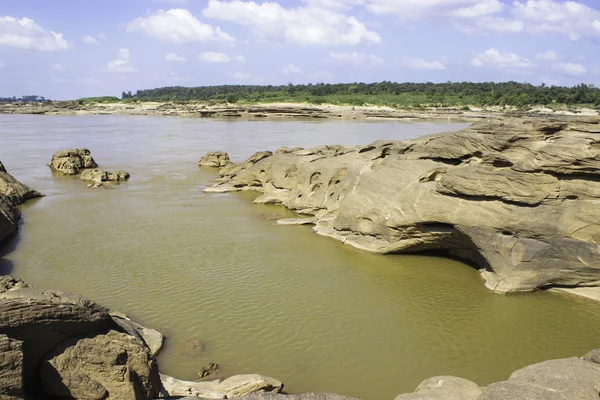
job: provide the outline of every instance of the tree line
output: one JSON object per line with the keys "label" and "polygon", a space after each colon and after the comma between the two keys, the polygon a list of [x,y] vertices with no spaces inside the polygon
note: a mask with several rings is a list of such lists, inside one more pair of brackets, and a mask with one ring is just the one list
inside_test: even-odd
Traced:
{"label": "tree line", "polygon": [[511,81],[498,83],[492,82],[475,83],[470,82],[422,83],[397,83],[385,81],[376,83],[316,84],[296,85],[292,84],[276,86],[272,85],[232,85],[189,87],[177,86],[143,90],[138,90],[135,94],[123,92],[123,98],[145,101],[224,101],[233,102],[242,101],[253,102],[287,100],[299,100],[317,103],[322,102],[373,103],[384,103],[392,105],[424,105],[428,104],[451,105],[508,106],[546,105],[556,103],[570,105],[579,105],[586,104],[600,106],[600,89],[593,85],[581,84],[572,87],[539,85]]}
{"label": "tree line", "polygon": [[25,102],[40,102],[49,101],[44,96],[34,95],[25,95],[18,98],[16,96],[10,97],[0,97],[0,103],[4,103]]}

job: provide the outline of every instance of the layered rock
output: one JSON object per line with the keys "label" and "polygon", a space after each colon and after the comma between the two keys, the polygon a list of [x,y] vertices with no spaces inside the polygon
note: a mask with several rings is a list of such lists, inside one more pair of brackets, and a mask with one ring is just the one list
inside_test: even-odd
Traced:
{"label": "layered rock", "polygon": [[0,335],[0,399],[7,400],[11,400],[22,399],[25,395],[23,391],[23,361],[22,342],[11,338],[5,335]]}
{"label": "layered rock", "polygon": [[18,224],[21,215],[16,206],[21,204],[30,199],[42,196],[42,194],[21,183],[8,173],[3,164],[0,161],[0,244],[4,243],[7,239],[11,237],[17,232]]}
{"label": "layered rock", "polygon": [[52,170],[67,175],[75,175],[80,173],[82,169],[91,168],[95,168],[98,166],[92,157],[89,149],[71,149],[69,150],[61,150],[54,153],[52,157],[49,165]]}
{"label": "layered rock", "polygon": [[205,155],[199,160],[199,166],[212,167],[216,167],[221,168],[226,166],[231,163],[228,154],[223,152],[210,152]]}
{"label": "layered rock", "polygon": [[122,182],[128,180],[131,175],[127,172],[123,171],[113,172],[106,171],[102,169],[86,169],[81,172],[80,179],[86,181],[93,182],[91,183],[98,186],[107,183],[113,183]]}
{"label": "layered rock", "polygon": [[249,190],[262,192],[256,203],[281,204],[293,210],[314,216],[315,231],[359,248],[383,254],[441,250],[470,261],[480,269],[487,280],[486,286],[498,292],[523,291],[554,286],[597,286],[600,282],[600,216],[597,212],[600,196],[600,127],[595,121],[569,122],[550,120],[507,119],[500,121],[484,121],[458,132],[432,135],[402,142],[382,141],[359,147],[327,146],[310,150],[286,150],[253,158],[235,167],[222,169],[220,181],[206,192]]}

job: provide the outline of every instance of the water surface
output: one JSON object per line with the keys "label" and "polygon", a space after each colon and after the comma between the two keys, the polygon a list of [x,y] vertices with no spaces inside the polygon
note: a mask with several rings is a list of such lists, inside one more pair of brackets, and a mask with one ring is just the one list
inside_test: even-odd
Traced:
{"label": "water surface", "polygon": [[[35,286],[75,291],[163,332],[169,337],[159,359],[161,372],[192,380],[197,369],[210,361],[219,363],[227,374],[260,373],[281,379],[289,392],[310,391],[335,392],[368,400],[391,399],[397,394],[413,390],[420,381],[434,375],[451,374],[471,379],[482,385],[505,378],[516,368],[545,359],[580,355],[600,345],[600,305],[551,293],[495,295],[485,289],[476,270],[455,260],[423,256],[378,256],[355,250],[336,241],[313,234],[309,227],[276,226],[273,219],[294,216],[281,207],[252,204],[253,193],[206,194],[201,191],[217,177],[215,170],[197,168],[197,160],[208,151],[226,150],[236,162],[260,150],[330,144],[365,144],[380,139],[403,139],[464,127],[458,124],[374,122],[227,121],[127,116],[52,117],[46,116],[0,116],[0,159],[15,177],[48,195],[23,207],[23,229],[0,264],[0,273],[10,273]],[[53,176],[46,164],[55,150],[88,146],[97,162],[109,170],[127,169],[132,175],[131,181],[112,189],[89,189],[77,178]],[[200,355],[185,354],[190,341],[200,340],[206,347]]]}

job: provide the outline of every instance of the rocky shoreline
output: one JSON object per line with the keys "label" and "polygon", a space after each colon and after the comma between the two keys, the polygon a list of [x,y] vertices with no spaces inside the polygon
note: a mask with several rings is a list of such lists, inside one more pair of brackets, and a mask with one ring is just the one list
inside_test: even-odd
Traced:
{"label": "rocky shoreline", "polygon": [[370,106],[318,105],[299,103],[269,103],[252,105],[224,104],[213,104],[198,102],[149,102],[127,103],[80,103],[76,101],[55,101],[40,103],[0,103],[0,114],[68,115],[142,115],[259,120],[270,119],[292,118],[310,120],[406,120],[413,121],[442,120],[456,122],[473,122],[487,118],[499,118],[509,116],[525,116],[531,118],[545,118],[553,116],[597,116],[599,111],[591,109],[565,110],[555,110],[545,107],[535,107],[525,112],[513,108],[491,107],[448,107],[440,108],[432,107],[405,109],[399,109],[382,106]]}
{"label": "rocky shoreline", "polygon": [[[317,233],[335,238],[353,246],[383,254],[441,249],[467,260],[480,267],[490,289],[501,292],[533,290],[551,286],[596,289],[600,281],[599,216],[595,211],[600,199],[600,137],[600,120],[507,120],[478,122],[465,130],[401,142],[381,141],[363,147],[327,146],[309,150],[297,148],[257,153],[241,164],[233,164],[225,153],[210,153],[201,159],[199,165],[220,168],[221,179],[206,192],[225,192],[247,190],[262,192],[256,203],[281,204],[309,217],[278,222],[289,225],[312,224]],[[130,399],[185,398],[265,400],[353,400],[336,394],[284,394],[281,381],[261,375],[241,375],[205,382],[185,382],[161,374],[155,358],[163,343],[162,335],[78,295],[54,290],[38,290],[11,276],[0,276],[0,400],[51,398],[70,399]],[[426,379],[411,393],[398,395],[395,400],[545,400],[598,399],[600,391],[600,348],[583,356],[542,362],[514,371],[508,380],[483,387],[460,377],[442,376]],[[41,194],[15,180],[0,163],[0,246],[16,233],[20,216],[18,205]],[[50,165],[55,171],[79,173],[86,170],[95,171],[97,166],[87,148],[56,152]]]}

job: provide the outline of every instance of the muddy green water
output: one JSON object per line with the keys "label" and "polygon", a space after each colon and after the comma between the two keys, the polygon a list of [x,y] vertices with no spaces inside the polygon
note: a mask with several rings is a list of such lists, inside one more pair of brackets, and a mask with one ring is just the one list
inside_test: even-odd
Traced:
{"label": "muddy green water", "polygon": [[[290,217],[294,214],[280,207],[253,205],[253,194],[206,195],[201,191],[217,176],[214,170],[197,168],[197,159],[209,150],[226,150],[238,162],[258,150],[275,149],[282,145],[363,144],[379,139],[402,139],[464,127],[459,124],[364,122],[222,121],[149,117],[92,116],[88,117],[0,116],[0,159],[14,176],[48,195],[24,206],[22,232],[10,245],[0,265],[0,273],[10,273],[35,286],[73,291],[124,312],[142,323],[162,331],[169,337],[159,359],[161,372],[192,380],[197,369],[210,361],[219,363],[227,374],[260,373],[281,379],[289,392],[310,391],[336,392],[368,400],[391,399],[398,393],[412,391],[421,380],[434,375],[451,374],[471,379],[482,385],[507,378],[511,370],[545,359],[579,355],[600,346],[600,304],[548,292],[505,296],[488,293],[475,269],[454,260],[423,256],[378,256],[365,253],[312,233],[309,227],[275,226],[272,216]],[[131,181],[113,189],[88,189],[78,178],[54,177],[46,165],[55,149],[89,146],[97,162],[109,170],[125,169],[133,175]],[[189,341],[199,340],[206,346],[202,354],[186,354]]]}

